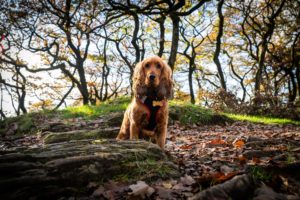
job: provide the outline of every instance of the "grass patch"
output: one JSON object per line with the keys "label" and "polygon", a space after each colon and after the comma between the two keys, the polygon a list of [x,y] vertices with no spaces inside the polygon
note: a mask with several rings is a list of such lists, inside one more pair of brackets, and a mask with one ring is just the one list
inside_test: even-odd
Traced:
{"label": "grass patch", "polygon": [[255,123],[272,124],[289,124],[300,125],[300,122],[298,121],[293,120],[284,118],[280,118],[261,116],[255,116],[238,114],[226,113],[224,113],[225,116],[233,120],[238,121],[247,121]]}
{"label": "grass patch", "polygon": [[254,180],[259,181],[265,181],[267,182],[271,180],[273,176],[274,175],[272,171],[268,171],[264,169],[261,167],[258,166],[254,166],[250,168],[250,173],[252,176]]}
{"label": "grass patch", "polygon": [[63,118],[70,118],[81,117],[85,119],[94,119],[102,115],[103,115],[114,112],[118,112],[126,110],[127,107],[130,101],[128,97],[119,98],[119,99],[98,103],[100,104],[95,106],[87,105],[73,107],[69,107],[63,110],[59,111],[62,115]]}
{"label": "grass patch", "polygon": [[[90,105],[86,105],[66,108],[66,109],[54,111],[46,110],[38,112],[30,113],[21,116],[8,118],[4,120],[0,121],[0,135],[5,135],[12,132],[16,135],[27,134],[31,134],[44,127],[44,125],[47,126],[47,122],[51,119],[57,119],[62,121],[66,121],[63,119],[78,118],[82,118],[86,120],[94,119],[102,116],[106,116],[111,113],[119,113],[125,111],[130,102],[131,97],[119,97],[119,98],[100,103],[94,106]],[[282,118],[278,118],[267,116],[255,116],[227,113],[216,113],[210,109],[204,108],[198,105],[194,105],[188,102],[173,100],[169,101],[170,108],[169,111],[170,120],[178,120],[182,124],[191,125],[189,124],[204,125],[225,124],[225,122],[242,121],[247,121],[252,123],[275,124],[291,124],[300,126],[300,121]],[[114,119],[110,121],[116,122],[113,126],[119,126],[119,122]]]}
{"label": "grass patch", "polygon": [[296,162],[297,158],[296,160],[296,156],[295,158],[292,154],[288,153],[286,160],[286,164],[291,164],[295,162]]}
{"label": "grass patch", "polygon": [[223,116],[216,113],[209,109],[204,108],[198,105],[193,105],[193,104],[181,101],[176,101],[172,100],[174,101],[170,101],[170,118],[175,120],[179,120],[182,124],[215,124],[224,123],[230,120],[225,116]]}

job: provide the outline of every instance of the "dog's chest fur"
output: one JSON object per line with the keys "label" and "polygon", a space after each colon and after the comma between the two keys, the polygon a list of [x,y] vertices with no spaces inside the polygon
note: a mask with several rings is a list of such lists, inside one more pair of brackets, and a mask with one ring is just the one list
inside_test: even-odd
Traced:
{"label": "dog's chest fur", "polygon": [[146,98],[146,101],[145,99],[144,104],[148,109],[150,113],[150,118],[148,114],[148,125],[147,123],[146,129],[150,130],[154,130],[156,126],[157,122],[157,118],[156,120],[158,110],[162,107],[158,106],[153,106],[153,102],[154,100],[150,98]]}

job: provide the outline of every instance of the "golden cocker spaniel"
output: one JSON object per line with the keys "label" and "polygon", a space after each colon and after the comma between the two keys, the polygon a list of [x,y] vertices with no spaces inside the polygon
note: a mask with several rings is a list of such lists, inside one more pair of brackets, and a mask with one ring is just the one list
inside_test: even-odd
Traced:
{"label": "golden cocker spaniel", "polygon": [[126,110],[120,131],[116,139],[122,140],[129,139],[149,138],[163,149],[165,144],[168,120],[168,98],[170,98],[172,94],[173,83],[172,78],[172,70],[159,56],[155,56],[153,57],[149,57],[136,65],[133,77],[133,87],[134,97],[131,103]]}

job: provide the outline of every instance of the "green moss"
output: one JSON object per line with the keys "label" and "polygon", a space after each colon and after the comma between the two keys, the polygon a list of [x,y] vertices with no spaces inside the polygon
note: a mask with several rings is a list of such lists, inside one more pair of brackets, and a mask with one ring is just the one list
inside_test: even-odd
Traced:
{"label": "green moss", "polygon": [[44,139],[45,144],[46,144],[69,141],[74,140],[92,139],[99,140],[104,140],[104,138],[115,138],[117,134],[118,130],[110,130],[100,129],[96,129],[94,130],[80,130],[69,132],[51,133],[47,135]]}
{"label": "green moss", "polygon": [[35,132],[35,129],[36,127],[34,123],[34,119],[32,116],[32,114],[25,114],[25,115],[9,118],[5,120],[0,122],[0,134],[6,134],[6,132],[8,132],[12,131],[18,136],[24,134],[31,134]]}

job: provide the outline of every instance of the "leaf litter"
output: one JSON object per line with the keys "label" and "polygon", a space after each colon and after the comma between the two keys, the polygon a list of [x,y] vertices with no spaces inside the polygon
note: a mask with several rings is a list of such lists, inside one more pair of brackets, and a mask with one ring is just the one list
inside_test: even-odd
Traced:
{"label": "leaf litter", "polygon": [[[270,125],[256,124],[245,122],[237,122],[230,124],[222,125],[190,126],[184,126],[176,123],[168,127],[168,132],[167,141],[165,149],[166,153],[171,156],[181,172],[181,177],[177,179],[158,180],[146,183],[144,179],[131,184],[112,181],[99,185],[94,183],[90,185],[91,195],[89,198],[96,199],[208,199],[212,198],[217,199],[239,199],[244,197],[236,195],[250,195],[255,199],[263,199],[267,193],[271,199],[281,198],[292,199],[300,199],[300,127],[292,125]],[[5,147],[10,146],[29,146],[41,144],[39,136],[26,136],[21,138],[11,139],[2,138],[1,145]],[[230,194],[237,190],[244,191],[237,194]],[[235,188],[239,180],[244,184],[238,184],[240,188]],[[267,175],[270,171],[271,176]],[[255,181],[251,183],[250,179]]]}
{"label": "leaf litter", "polygon": [[121,197],[119,191],[111,194],[115,194],[114,199],[240,199],[252,197],[254,199],[263,199],[267,196],[270,199],[300,199],[300,175],[298,175],[300,163],[300,127],[289,125],[271,125],[255,124],[243,122],[236,122],[225,126],[213,125],[215,126],[199,126],[185,127],[177,123],[170,126],[165,150],[167,154],[173,157],[182,175],[177,179],[159,180],[151,182],[138,181],[130,185],[124,186]]}

